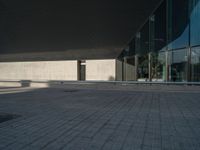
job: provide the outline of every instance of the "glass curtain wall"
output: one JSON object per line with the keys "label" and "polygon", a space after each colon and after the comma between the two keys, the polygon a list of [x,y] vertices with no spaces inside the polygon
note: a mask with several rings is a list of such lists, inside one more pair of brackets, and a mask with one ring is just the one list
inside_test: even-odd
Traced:
{"label": "glass curtain wall", "polygon": [[200,81],[200,0],[191,0],[190,9],[190,35],[191,53],[191,81],[198,82]]}
{"label": "glass curtain wall", "polygon": [[189,21],[189,0],[168,0],[167,2],[168,6],[167,11],[167,21],[168,37],[167,35],[168,43],[168,50],[173,51],[167,56],[171,57],[171,61],[169,62],[168,63],[168,67],[169,77],[170,81],[179,81],[179,82],[188,80],[188,60],[189,40],[189,30],[190,26]]}
{"label": "glass curtain wall", "polygon": [[171,67],[171,81],[177,82],[176,81],[180,82],[183,81],[187,81],[188,73],[187,75],[188,71],[188,49],[181,49],[179,50],[175,50],[175,51],[173,50],[171,54],[171,60],[172,60],[170,65]]}
{"label": "glass curtain wall", "polygon": [[189,0],[168,0],[167,2],[168,6],[167,11],[169,12],[167,13],[168,17],[167,19],[168,25],[168,48],[169,50],[176,49],[184,48],[189,46],[189,15],[188,17],[189,9]]}
{"label": "glass curtain wall", "polygon": [[166,11],[166,1],[164,0],[160,6],[153,14],[149,19],[150,23],[149,25],[150,31],[150,68],[151,75],[150,76],[150,80],[154,81],[159,80],[163,81],[166,80],[166,58],[165,54],[166,50]]}
{"label": "glass curtain wall", "polygon": [[149,54],[148,56],[149,50],[149,21],[147,21],[140,31],[140,32],[137,33],[136,46],[137,58],[138,56],[137,60],[138,60],[137,66],[138,64],[137,69],[137,78],[139,79],[143,79],[147,81],[149,77]]}
{"label": "glass curtain wall", "polygon": [[191,50],[191,81],[195,82],[199,82],[200,80],[200,47],[193,47]]}
{"label": "glass curtain wall", "polygon": [[190,13],[190,42],[191,46],[195,46],[200,45],[200,0],[191,0],[190,5],[191,8]]}
{"label": "glass curtain wall", "polygon": [[131,55],[135,55],[135,59],[137,67],[137,79],[143,79],[153,81],[166,81],[182,82],[185,81],[200,81],[200,0],[163,0],[157,9],[151,14],[146,22],[137,33],[135,37],[133,42],[128,45],[131,50],[132,48]]}

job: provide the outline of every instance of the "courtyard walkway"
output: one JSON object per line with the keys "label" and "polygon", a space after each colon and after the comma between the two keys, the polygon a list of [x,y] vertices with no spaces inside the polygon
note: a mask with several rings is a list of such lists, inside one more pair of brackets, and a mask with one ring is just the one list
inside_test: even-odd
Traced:
{"label": "courtyard walkway", "polygon": [[0,150],[200,150],[200,87],[196,86],[166,86],[158,85],[154,86],[146,85],[99,85],[64,85],[62,86],[37,89],[35,88],[0,88],[0,116],[7,114],[15,115],[12,119],[0,122]]}

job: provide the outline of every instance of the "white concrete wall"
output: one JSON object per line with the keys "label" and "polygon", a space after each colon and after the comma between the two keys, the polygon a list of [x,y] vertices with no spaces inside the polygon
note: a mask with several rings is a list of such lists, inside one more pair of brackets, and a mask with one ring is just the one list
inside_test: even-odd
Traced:
{"label": "white concrete wall", "polygon": [[125,62],[119,61],[121,60],[116,60],[116,80],[119,81],[123,80],[128,81],[135,81],[136,79],[136,67],[132,65]]}
{"label": "white concrete wall", "polygon": [[126,63],[125,65],[125,69],[126,73],[125,72],[126,77],[126,81],[131,81],[136,80],[136,75],[135,66],[134,66],[130,64]]}
{"label": "white concrete wall", "polygon": [[118,81],[122,81],[123,79],[122,80],[123,72],[123,67],[122,69],[123,62],[119,60],[116,60],[116,80]]}
{"label": "white concrete wall", "polygon": [[116,76],[115,73],[116,75],[116,60],[114,59],[110,59],[106,60],[87,60],[86,63],[86,80],[103,80],[101,81],[115,80]]}
{"label": "white concrete wall", "polygon": [[77,80],[77,61],[39,61],[35,62],[7,62],[5,63],[1,62],[0,65],[0,80]]}

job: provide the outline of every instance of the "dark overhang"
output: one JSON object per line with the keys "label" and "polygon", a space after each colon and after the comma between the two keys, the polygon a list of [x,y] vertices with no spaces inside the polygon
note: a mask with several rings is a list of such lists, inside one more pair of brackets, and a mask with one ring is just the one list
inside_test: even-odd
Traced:
{"label": "dark overhang", "polygon": [[[22,60],[17,56],[23,55],[23,60],[55,60],[53,57],[45,57],[48,55],[42,55],[36,58],[29,56],[33,54],[39,56],[39,54],[50,54],[58,52],[56,56],[56,60],[59,60],[76,58],[76,55],[80,59],[92,58],[97,59],[99,55],[101,60],[104,55],[106,59],[108,55],[113,58],[120,52],[134,34],[160,1],[161,0],[59,0],[55,1],[51,0],[39,0],[41,1],[33,0],[0,0],[0,61],[4,61],[4,55],[7,61],[13,61]],[[69,51],[71,51],[74,50],[73,57],[70,57]],[[77,51],[81,54],[74,55]],[[105,53],[105,51],[114,51],[110,52]],[[62,55],[68,55],[65,57]]]}

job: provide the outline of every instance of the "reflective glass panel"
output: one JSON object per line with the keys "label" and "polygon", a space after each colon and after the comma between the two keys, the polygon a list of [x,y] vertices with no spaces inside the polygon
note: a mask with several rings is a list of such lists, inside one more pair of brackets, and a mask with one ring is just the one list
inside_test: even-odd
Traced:
{"label": "reflective glass panel", "polygon": [[140,32],[140,54],[147,54],[149,51],[149,22],[147,22],[143,27]]}
{"label": "reflective glass panel", "polygon": [[165,52],[161,52],[157,53],[151,53],[151,77],[152,81],[164,81],[166,78],[166,61],[165,61],[166,59]]}
{"label": "reflective glass panel", "polygon": [[135,55],[135,39],[133,39],[129,44],[129,54],[127,55],[131,56]]}
{"label": "reflective glass panel", "polygon": [[171,80],[172,81],[176,82],[177,81],[187,81],[188,67],[188,50],[186,49],[180,49],[182,50],[178,50],[171,52],[171,61],[170,59],[171,63],[170,66]]}
{"label": "reflective glass panel", "polygon": [[166,15],[166,1],[164,0],[162,4],[160,6],[150,18],[150,48],[151,52],[157,52],[161,50],[162,50],[162,48],[166,46]]}
{"label": "reflective glass panel", "polygon": [[142,78],[146,80],[149,78],[149,61],[148,56],[149,58],[148,54],[144,54],[146,55],[138,56],[138,65],[137,76],[140,80]]}
{"label": "reflective glass panel", "polygon": [[191,42],[191,46],[200,45],[200,0],[191,0],[191,13],[190,17],[191,23],[190,22],[191,28],[191,34],[190,32],[191,38],[190,36],[191,41],[189,42]]}
{"label": "reflective glass panel", "polygon": [[192,48],[191,53],[191,77],[192,81],[196,82],[198,81],[199,83],[200,79],[200,47],[194,47],[196,48]]}
{"label": "reflective glass panel", "polygon": [[166,79],[165,74],[166,76],[166,65],[165,61],[166,59],[165,55],[166,47],[166,36],[167,38],[166,31],[166,17],[167,19],[166,10],[166,1],[164,0],[161,4],[156,10],[153,14],[154,15],[150,16],[149,20],[150,46],[151,57],[150,62],[150,80],[155,81],[162,81]]}
{"label": "reflective glass panel", "polygon": [[148,52],[149,54],[149,20],[142,28],[138,34],[136,36],[137,40],[136,41],[136,45],[138,57],[137,77],[140,79],[142,78],[146,80],[148,79],[149,75],[149,60],[148,56],[149,58]]}
{"label": "reflective glass panel", "polygon": [[168,48],[171,49],[175,49],[187,47],[189,44],[189,16],[188,18],[189,10],[189,0],[168,0]]}

